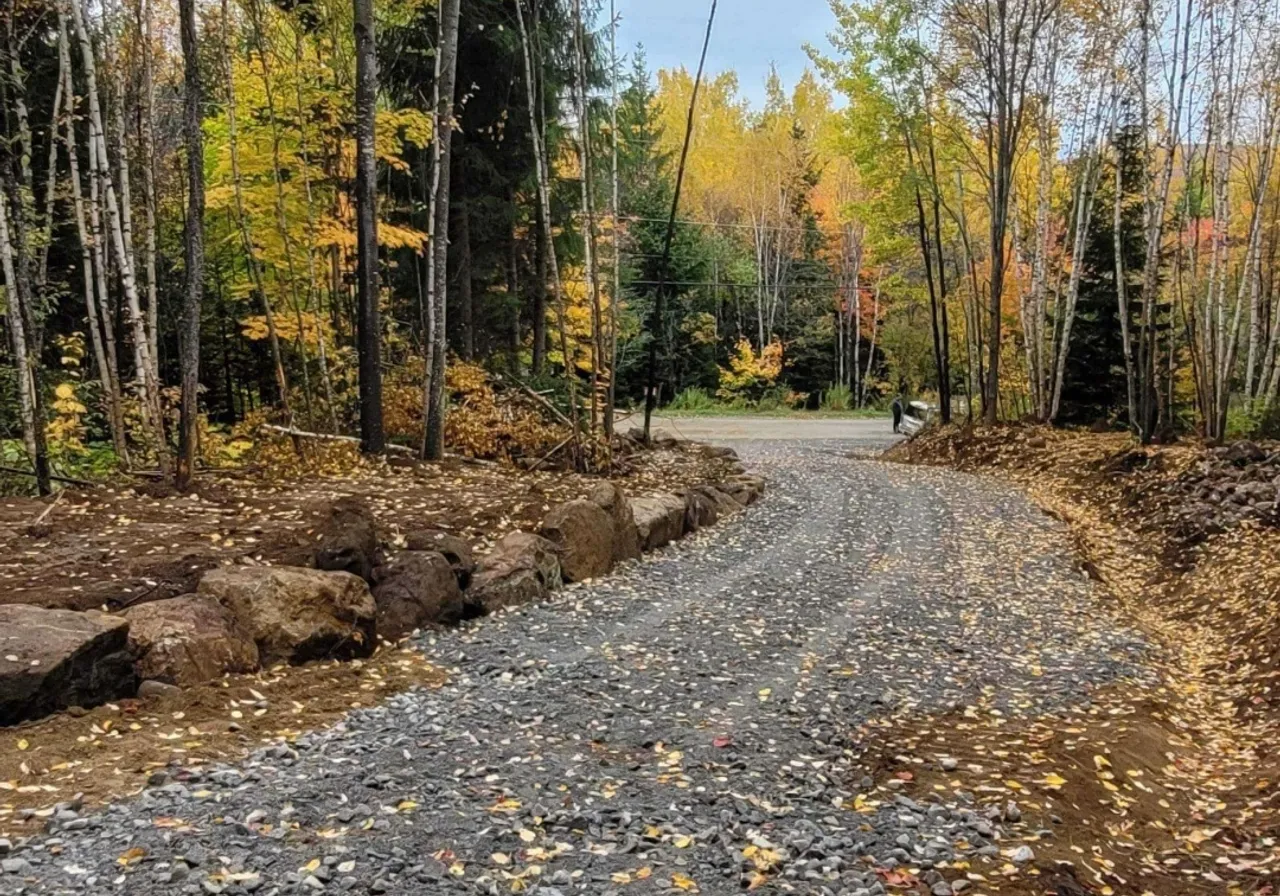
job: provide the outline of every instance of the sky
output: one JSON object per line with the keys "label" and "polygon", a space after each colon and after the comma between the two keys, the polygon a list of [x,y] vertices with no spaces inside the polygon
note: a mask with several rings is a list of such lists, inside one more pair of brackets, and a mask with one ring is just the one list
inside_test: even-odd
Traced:
{"label": "sky", "polygon": [[[764,84],[771,63],[776,65],[786,88],[793,87],[809,62],[803,47],[806,41],[822,49],[830,48],[825,37],[835,24],[827,0],[719,0],[706,66],[709,75],[732,69],[738,73],[741,92],[758,109],[764,102]],[[709,0],[615,0],[621,20],[618,32],[618,54],[629,57],[637,42],[643,43],[651,70],[684,66],[692,73],[696,70],[710,4]],[[605,1],[604,17],[607,21],[609,2]]]}

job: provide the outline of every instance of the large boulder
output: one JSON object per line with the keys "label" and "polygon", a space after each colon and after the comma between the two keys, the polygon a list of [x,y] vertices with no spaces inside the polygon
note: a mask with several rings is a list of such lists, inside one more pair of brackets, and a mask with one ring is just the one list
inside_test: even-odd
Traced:
{"label": "large boulder", "polygon": [[322,658],[343,658],[370,653],[374,645],[376,605],[365,580],[346,572],[332,572],[293,567],[236,567],[222,567],[204,575],[197,592],[214,598],[230,610],[251,635],[257,645],[262,664],[280,661],[299,663]]}
{"label": "large boulder", "polygon": [[652,551],[682,537],[685,530],[685,501],[676,495],[664,494],[653,497],[634,498],[630,501],[644,550]]}
{"label": "large boulder", "polygon": [[317,570],[348,572],[370,582],[377,563],[378,540],[375,520],[368,506],[360,499],[345,497],[333,502],[327,518],[320,527],[313,555],[313,564]]}
{"label": "large boulder", "polygon": [[129,622],[128,642],[135,659],[135,667],[140,679],[161,681],[172,685],[189,686],[216,679],[226,673],[250,672],[258,668],[259,652],[250,632],[232,612],[211,596],[193,594],[134,606],[123,614]]}
{"label": "large boulder", "polygon": [[725,518],[742,511],[745,505],[716,486],[708,484],[695,486],[694,490],[707,498],[716,507],[718,518]]}
{"label": "large boulder", "polygon": [[762,489],[750,477],[742,476],[722,483],[717,487],[744,507],[753,504],[760,496]]}
{"label": "large boulder", "polygon": [[594,487],[587,498],[608,514],[613,524],[613,559],[614,563],[640,558],[642,551],[642,545],[631,505],[624,493],[615,484],[608,482],[601,482]]}
{"label": "large boulder", "polygon": [[455,624],[464,617],[464,598],[454,570],[448,558],[437,551],[404,550],[395,554],[390,561],[375,571],[375,585],[372,591],[377,608],[377,631],[380,636],[389,640],[397,640],[427,625]]}
{"label": "large boulder", "polygon": [[132,660],[127,648],[129,621],[96,611],[83,612],[46,609],[24,605],[0,605],[0,726],[7,726],[72,706],[89,707],[135,693],[137,683]]}
{"label": "large boulder", "polygon": [[499,609],[546,599],[551,591],[559,589],[563,583],[559,555],[555,545],[539,536],[523,532],[512,532],[500,539],[489,554],[480,563],[465,597],[469,612],[479,615],[493,612]]}
{"label": "large boulder", "polygon": [[685,532],[693,532],[707,526],[712,526],[718,521],[719,513],[716,503],[706,495],[696,489],[688,489],[681,494],[685,504],[684,525]]}
{"label": "large boulder", "polygon": [[406,549],[414,551],[432,551],[440,553],[447,559],[454,571],[459,587],[466,589],[476,568],[471,545],[461,537],[438,529],[423,529],[406,535]]}
{"label": "large boulder", "polygon": [[577,499],[554,507],[543,521],[540,534],[555,545],[559,552],[562,572],[567,582],[578,582],[606,574],[612,566],[614,553],[614,524],[608,513],[589,500]]}

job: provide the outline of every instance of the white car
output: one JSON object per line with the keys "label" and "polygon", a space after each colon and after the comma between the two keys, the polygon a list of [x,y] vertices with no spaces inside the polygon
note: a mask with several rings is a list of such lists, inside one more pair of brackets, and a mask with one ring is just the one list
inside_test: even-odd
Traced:
{"label": "white car", "polygon": [[909,436],[914,436],[927,426],[932,421],[935,408],[927,403],[918,401],[911,401],[906,406],[900,427],[901,432]]}

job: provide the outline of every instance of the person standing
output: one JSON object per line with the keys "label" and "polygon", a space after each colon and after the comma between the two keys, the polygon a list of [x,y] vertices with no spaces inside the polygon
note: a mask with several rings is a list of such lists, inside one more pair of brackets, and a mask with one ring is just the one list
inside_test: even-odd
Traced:
{"label": "person standing", "polygon": [[892,405],[893,431],[895,434],[900,433],[904,410],[902,400],[900,396],[895,396]]}

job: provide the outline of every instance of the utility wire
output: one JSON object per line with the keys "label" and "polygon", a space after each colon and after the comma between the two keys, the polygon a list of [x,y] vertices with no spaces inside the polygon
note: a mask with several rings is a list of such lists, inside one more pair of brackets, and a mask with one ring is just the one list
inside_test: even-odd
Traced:
{"label": "utility wire", "polygon": [[[686,163],[693,132],[696,103],[704,69],[718,0],[712,0],[698,68],[694,83],[689,107],[684,140],[664,243],[664,259],[661,278],[665,280],[669,262]],[[644,427],[645,444],[649,443],[652,413],[656,403],[656,374],[658,337],[662,319],[662,308],[665,286],[660,285],[657,290],[650,326],[650,341],[648,357]]]}

